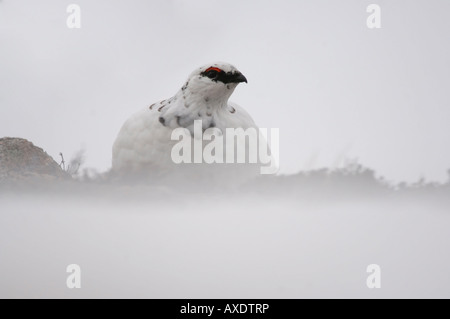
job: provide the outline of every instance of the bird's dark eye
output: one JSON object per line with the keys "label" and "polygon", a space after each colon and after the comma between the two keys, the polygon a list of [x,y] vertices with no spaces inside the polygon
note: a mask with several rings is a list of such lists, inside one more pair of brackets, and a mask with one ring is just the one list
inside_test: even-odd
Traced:
{"label": "bird's dark eye", "polygon": [[211,67],[207,69],[201,74],[211,79],[217,79],[217,78],[221,72],[223,72],[222,70],[216,67]]}
{"label": "bird's dark eye", "polygon": [[205,73],[207,74],[205,74],[208,78],[213,79],[217,77],[218,73],[216,70],[211,70],[209,71]]}

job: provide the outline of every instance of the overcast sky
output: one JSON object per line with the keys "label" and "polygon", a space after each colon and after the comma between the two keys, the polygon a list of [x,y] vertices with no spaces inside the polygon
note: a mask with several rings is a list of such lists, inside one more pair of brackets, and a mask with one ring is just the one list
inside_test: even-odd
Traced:
{"label": "overcast sky", "polygon": [[[59,151],[69,157],[82,147],[86,149],[87,165],[101,171],[110,168],[112,144],[123,122],[132,114],[158,100],[168,98],[178,90],[191,71],[200,65],[219,60],[235,64],[250,81],[238,87],[231,99],[247,109],[261,128],[280,128],[280,161],[282,173],[293,173],[303,169],[340,166],[345,158],[358,158],[363,165],[373,168],[381,175],[393,181],[414,181],[422,176],[430,180],[445,181],[450,164],[450,48],[448,38],[450,27],[450,2],[445,0],[409,1],[297,1],[177,0],[141,1],[81,0],[77,1],[47,0],[1,0],[0,5],[0,136],[23,137],[42,147],[57,160]],[[368,29],[366,7],[375,2],[382,7],[382,29]],[[68,29],[66,8],[72,2],[81,6],[81,29]]]}

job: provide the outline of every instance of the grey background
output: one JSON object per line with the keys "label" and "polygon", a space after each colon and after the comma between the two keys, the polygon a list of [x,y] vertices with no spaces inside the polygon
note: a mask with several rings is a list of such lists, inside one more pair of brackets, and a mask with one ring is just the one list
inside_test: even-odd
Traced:
{"label": "grey background", "polygon": [[446,181],[450,162],[449,87],[450,53],[448,40],[450,1],[375,1],[382,7],[382,29],[368,30],[366,7],[374,1],[216,1],[212,0],[110,1],[76,1],[81,7],[81,29],[68,29],[66,7],[74,1],[46,0],[36,1],[2,0],[0,7],[0,136],[16,136],[30,139],[58,160],[60,151],[69,157],[83,147],[86,151],[86,166],[103,172],[110,167],[112,144],[119,129],[128,116],[156,101],[173,95],[193,69],[208,62],[223,60],[234,64],[249,78],[249,84],[240,86],[231,99],[246,108],[262,128],[280,127],[281,149],[281,173],[324,167],[340,167],[349,159],[355,159],[391,181],[415,181],[422,177],[429,181]]}

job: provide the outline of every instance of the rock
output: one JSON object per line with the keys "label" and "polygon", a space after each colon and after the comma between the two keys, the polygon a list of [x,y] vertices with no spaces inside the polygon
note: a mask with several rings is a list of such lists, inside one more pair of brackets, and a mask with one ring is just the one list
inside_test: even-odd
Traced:
{"label": "rock", "polygon": [[56,180],[64,179],[70,177],[67,173],[63,171],[59,165],[46,153],[40,148],[35,146],[30,142],[21,138],[12,138],[6,137],[4,138],[0,138],[0,181],[22,181],[31,179]]}

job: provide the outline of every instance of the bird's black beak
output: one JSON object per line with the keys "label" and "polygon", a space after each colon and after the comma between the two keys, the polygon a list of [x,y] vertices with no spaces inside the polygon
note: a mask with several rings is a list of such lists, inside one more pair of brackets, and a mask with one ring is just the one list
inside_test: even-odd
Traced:
{"label": "bird's black beak", "polygon": [[243,82],[248,83],[248,82],[246,78],[243,74],[239,72],[236,72],[231,75],[231,77],[230,82],[235,83],[241,83]]}
{"label": "bird's black beak", "polygon": [[228,72],[226,73],[222,71],[216,77],[211,80],[214,81],[219,81],[225,84],[234,83],[239,83],[243,82],[247,83],[247,79],[246,78],[243,74],[238,71],[234,72]]}

